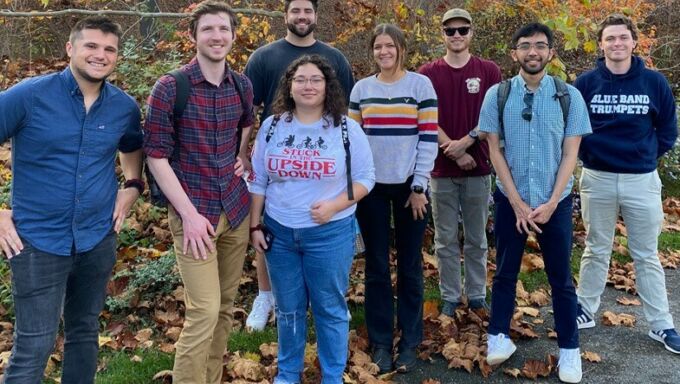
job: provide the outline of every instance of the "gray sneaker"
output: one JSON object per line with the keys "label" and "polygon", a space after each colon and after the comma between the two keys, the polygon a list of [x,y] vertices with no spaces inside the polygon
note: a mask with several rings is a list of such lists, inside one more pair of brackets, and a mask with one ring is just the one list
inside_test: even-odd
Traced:
{"label": "gray sneaker", "polygon": [[455,302],[443,301],[443,303],[441,313],[448,316],[452,317],[455,311],[455,310],[460,304],[459,302]]}
{"label": "gray sneaker", "polygon": [[491,310],[490,309],[485,299],[481,298],[482,299],[477,299],[469,300],[469,301],[468,305],[471,310],[478,310],[482,309],[487,311]]}

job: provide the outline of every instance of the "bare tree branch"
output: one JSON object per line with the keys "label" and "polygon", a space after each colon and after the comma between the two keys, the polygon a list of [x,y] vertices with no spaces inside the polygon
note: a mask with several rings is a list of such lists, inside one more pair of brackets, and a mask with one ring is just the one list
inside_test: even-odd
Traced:
{"label": "bare tree branch", "polygon": [[[71,15],[103,15],[126,16],[131,16],[155,18],[181,18],[190,17],[189,13],[153,12],[130,11],[122,10],[98,10],[76,9],[63,9],[65,10],[47,11],[38,11],[22,12],[7,10],[0,10],[0,17],[47,17]],[[275,18],[283,16],[283,13],[279,11],[269,11],[261,9],[243,8],[234,8],[233,12],[249,15],[262,15]]]}

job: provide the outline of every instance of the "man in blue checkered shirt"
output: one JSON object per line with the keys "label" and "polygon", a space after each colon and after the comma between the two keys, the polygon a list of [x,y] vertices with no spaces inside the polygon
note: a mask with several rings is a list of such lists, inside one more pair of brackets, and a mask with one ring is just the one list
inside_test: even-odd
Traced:
{"label": "man in blue checkered shirt", "polygon": [[[575,88],[566,86],[571,99],[566,126],[553,78],[546,75],[544,68],[555,54],[552,31],[543,24],[533,23],[520,28],[512,38],[512,57],[521,67],[518,75],[510,80],[510,91],[503,112],[503,127],[500,128],[497,85],[489,89],[482,106],[479,124],[481,131],[487,132],[491,159],[497,175],[497,189],[495,193],[495,225],[497,269],[493,281],[491,311],[488,340],[487,361],[492,365],[499,364],[509,358],[516,349],[508,334],[514,309],[516,284],[524,248],[529,232],[534,232],[542,250],[546,271],[552,290],[554,315],[559,347],[559,377],[562,382],[579,383],[582,375],[578,336],[576,322],[577,300],[570,270],[570,261],[572,245],[572,176],[582,135],[592,132],[584,100]],[[501,149],[501,137],[506,144]]]}

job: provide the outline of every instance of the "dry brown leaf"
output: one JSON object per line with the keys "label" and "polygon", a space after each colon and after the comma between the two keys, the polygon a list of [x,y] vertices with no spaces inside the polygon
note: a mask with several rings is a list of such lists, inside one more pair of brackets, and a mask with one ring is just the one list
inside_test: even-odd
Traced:
{"label": "dry brown leaf", "polygon": [[532,253],[524,253],[521,263],[521,272],[530,272],[544,269],[544,262],[543,258],[536,254]]}
{"label": "dry brown leaf", "polygon": [[441,353],[447,361],[451,361],[455,358],[461,357],[462,352],[462,348],[461,344],[452,339],[444,346]]}
{"label": "dry brown leaf", "polygon": [[540,313],[540,311],[538,309],[530,307],[517,307],[517,310],[523,314],[529,316],[534,317],[538,317]]}
{"label": "dry brown leaf", "polygon": [[153,334],[153,331],[149,328],[144,328],[146,329],[139,330],[134,337],[135,337],[135,339],[141,343],[143,343],[149,340]]}
{"label": "dry brown leaf", "polygon": [[545,292],[544,290],[537,290],[539,291],[535,291],[530,294],[529,300],[532,304],[540,306],[544,306],[548,304],[550,301],[549,297]]}
{"label": "dry brown leaf", "polygon": [[617,303],[627,306],[640,306],[641,302],[637,299],[633,299],[625,297],[620,297],[616,299]]}
{"label": "dry brown leaf", "polygon": [[507,368],[503,370],[503,373],[512,377],[517,378],[518,378],[521,373],[520,369],[516,368]]}
{"label": "dry brown leaf", "polygon": [[152,379],[154,380],[158,380],[171,379],[172,377],[172,370],[164,370],[157,372]]}
{"label": "dry brown leaf", "polygon": [[428,300],[423,303],[423,318],[437,318],[439,314],[438,305],[438,301],[436,300]]}
{"label": "dry brown leaf", "polygon": [[141,363],[143,361],[142,357],[138,355],[135,355],[130,358],[130,360],[131,362],[136,363]]}
{"label": "dry brown leaf", "polygon": [[584,359],[588,361],[597,363],[601,362],[601,357],[596,353],[588,351],[585,351],[581,354],[583,358]]}
{"label": "dry brown leaf", "polygon": [[605,311],[602,316],[602,322],[604,325],[613,326],[624,325],[622,326],[633,327],[636,320],[635,316],[628,314],[616,314],[610,311]]}
{"label": "dry brown leaf", "polygon": [[421,384],[440,384],[442,383],[438,380],[436,380],[431,378],[430,378],[422,381]]}
{"label": "dry brown leaf", "polygon": [[175,345],[171,343],[161,343],[159,347],[160,350],[165,353],[174,353],[175,351]]}
{"label": "dry brown leaf", "polygon": [[557,332],[551,329],[547,329],[548,332],[547,333],[548,338],[553,339],[557,339]]}
{"label": "dry brown leaf", "polygon": [[453,359],[449,361],[448,368],[464,369],[469,373],[471,373],[473,368],[473,362],[472,360],[457,358],[459,357],[454,357]]}
{"label": "dry brown leaf", "polygon": [[262,365],[255,361],[245,358],[240,357],[239,353],[235,353],[230,359],[227,367],[232,377],[236,378],[240,378],[252,381],[259,381],[263,379],[265,375],[264,368]]}
{"label": "dry brown leaf", "polygon": [[539,376],[543,377],[547,377],[550,373],[551,369],[549,365],[542,361],[534,360],[527,360],[524,365],[521,371],[523,376],[531,379],[535,379]]}
{"label": "dry brown leaf", "polygon": [[259,350],[263,357],[266,358],[274,358],[277,356],[278,350],[278,344],[276,343],[269,343],[267,344],[262,344],[259,346]]}
{"label": "dry brown leaf", "polygon": [[167,337],[174,342],[178,340],[182,330],[182,328],[178,327],[170,327],[165,333],[166,338]]}

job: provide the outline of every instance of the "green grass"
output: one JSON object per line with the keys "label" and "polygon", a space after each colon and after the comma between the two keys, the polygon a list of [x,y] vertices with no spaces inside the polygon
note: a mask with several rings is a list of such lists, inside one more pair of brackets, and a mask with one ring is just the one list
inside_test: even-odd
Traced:
{"label": "green grass", "polygon": [[549,285],[546,273],[542,270],[538,270],[530,272],[520,272],[518,278],[522,281],[525,291],[532,292],[538,289],[543,288],[549,288]]}
{"label": "green grass", "polygon": [[659,241],[658,248],[661,250],[665,250],[669,249],[676,250],[680,249],[680,233],[676,232],[662,232],[659,237]]}
{"label": "green grass", "polygon": [[265,344],[275,342],[277,341],[277,333],[275,328],[271,327],[266,327],[264,330],[256,332],[249,333],[244,330],[232,331],[229,339],[228,346],[229,351],[236,351],[257,353],[261,344]]}
{"label": "green grass", "polygon": [[[95,384],[144,384],[153,383],[152,379],[155,374],[163,370],[171,370],[173,365],[174,355],[165,353],[155,350],[137,350],[133,353],[123,351],[111,352],[104,352],[99,360],[104,362],[105,368],[97,374]],[[142,358],[142,362],[134,362],[130,360],[135,354]]]}
{"label": "green grass", "polygon": [[437,300],[435,301],[441,300],[438,278],[432,277],[425,279],[424,284],[424,301],[430,301]]}

